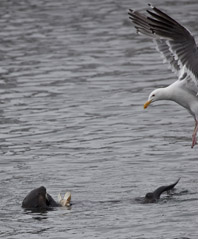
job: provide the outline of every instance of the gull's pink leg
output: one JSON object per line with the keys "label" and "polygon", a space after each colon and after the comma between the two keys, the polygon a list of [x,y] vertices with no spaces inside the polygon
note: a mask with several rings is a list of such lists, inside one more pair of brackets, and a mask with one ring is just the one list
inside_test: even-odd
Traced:
{"label": "gull's pink leg", "polygon": [[191,148],[195,147],[193,146],[197,143],[196,134],[197,136],[198,126],[198,122],[195,118],[195,126],[192,137],[192,144]]}

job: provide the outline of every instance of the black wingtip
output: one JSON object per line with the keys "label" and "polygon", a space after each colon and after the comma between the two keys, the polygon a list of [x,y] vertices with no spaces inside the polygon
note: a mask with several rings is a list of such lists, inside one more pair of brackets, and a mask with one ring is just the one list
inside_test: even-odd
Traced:
{"label": "black wingtip", "polygon": [[130,17],[128,17],[132,20],[134,19],[130,18],[133,17],[134,10],[130,9],[129,8],[128,14]]}
{"label": "black wingtip", "polygon": [[152,8],[154,8],[154,6],[150,3],[148,3],[148,6]]}
{"label": "black wingtip", "polygon": [[134,13],[134,10],[130,9],[129,8],[128,14],[130,14]]}
{"label": "black wingtip", "polygon": [[146,12],[150,14],[151,16],[152,14],[152,12],[151,11],[147,9]]}

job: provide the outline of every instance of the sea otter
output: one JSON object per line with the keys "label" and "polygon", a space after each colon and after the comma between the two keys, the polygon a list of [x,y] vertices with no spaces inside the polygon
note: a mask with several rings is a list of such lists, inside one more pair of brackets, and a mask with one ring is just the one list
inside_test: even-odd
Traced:
{"label": "sea otter", "polygon": [[37,210],[43,209],[47,210],[52,208],[55,207],[66,206],[70,206],[71,197],[71,193],[69,192],[66,193],[63,199],[62,198],[59,193],[58,200],[58,202],[55,201],[47,192],[45,187],[43,186],[40,187],[35,189],[30,192],[24,199],[22,203],[22,207],[26,209],[39,209]]}
{"label": "sea otter", "polygon": [[160,196],[163,192],[168,191],[174,188],[177,183],[179,182],[180,178],[175,182],[176,183],[166,186],[162,186],[156,189],[155,191],[147,193],[144,198],[144,202],[147,203],[152,203],[157,202],[158,199],[160,199]]}

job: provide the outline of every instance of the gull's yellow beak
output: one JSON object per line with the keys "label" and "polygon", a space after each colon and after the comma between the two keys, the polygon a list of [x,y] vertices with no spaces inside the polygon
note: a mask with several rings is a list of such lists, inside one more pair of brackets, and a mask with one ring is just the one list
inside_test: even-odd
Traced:
{"label": "gull's yellow beak", "polygon": [[144,105],[144,109],[146,109],[152,101],[153,100],[151,100],[147,101]]}

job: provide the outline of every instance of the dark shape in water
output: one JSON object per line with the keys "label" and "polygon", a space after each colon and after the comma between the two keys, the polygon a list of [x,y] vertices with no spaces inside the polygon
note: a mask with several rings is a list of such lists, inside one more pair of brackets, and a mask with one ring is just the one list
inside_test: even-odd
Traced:
{"label": "dark shape in water", "polygon": [[22,203],[22,207],[28,209],[47,209],[45,210],[55,207],[57,207],[62,206],[54,200],[47,192],[45,187],[43,186],[40,187],[35,189],[30,192],[24,199]]}
{"label": "dark shape in water", "polygon": [[144,201],[146,203],[153,203],[157,201],[159,199],[160,199],[161,194],[166,191],[168,191],[174,188],[179,181],[181,179],[179,178],[175,183],[167,186],[162,186],[156,189],[155,191],[147,193],[145,196]]}

